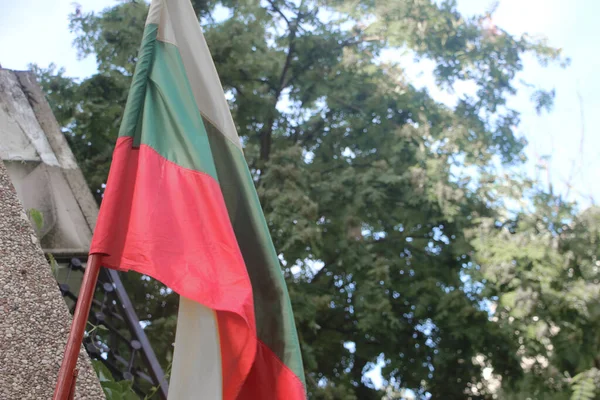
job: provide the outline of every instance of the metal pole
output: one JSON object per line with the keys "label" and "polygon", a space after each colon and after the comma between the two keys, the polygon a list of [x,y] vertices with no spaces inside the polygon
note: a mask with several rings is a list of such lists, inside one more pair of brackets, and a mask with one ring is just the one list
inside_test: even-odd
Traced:
{"label": "metal pole", "polygon": [[104,270],[115,285],[115,291],[118,298],[122,305],[122,309],[125,316],[128,326],[142,346],[142,355],[148,367],[151,376],[154,381],[154,385],[158,387],[160,398],[166,400],[168,395],[168,382],[159,363],[145,332],[140,325],[138,317],[120,278],[119,272],[111,269]]}
{"label": "metal pole", "polygon": [[71,328],[61,366],[59,372],[53,400],[68,400],[70,395],[72,395],[74,390],[74,376],[76,376],[75,370],[80,349],[92,302],[101,265],[101,255],[93,254],[89,256],[78,298]]}

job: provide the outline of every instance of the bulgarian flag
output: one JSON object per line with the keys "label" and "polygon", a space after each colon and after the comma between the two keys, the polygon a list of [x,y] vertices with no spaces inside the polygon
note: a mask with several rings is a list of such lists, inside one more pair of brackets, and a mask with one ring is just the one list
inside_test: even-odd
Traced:
{"label": "bulgarian flag", "polygon": [[293,315],[286,286],[236,130],[214,65],[190,0],[154,0],[151,5],[132,83],[90,252],[103,255],[103,265],[123,271],[133,270],[159,280],[181,295],[169,397],[174,400],[203,399],[222,399],[293,400],[306,398],[302,361]]}

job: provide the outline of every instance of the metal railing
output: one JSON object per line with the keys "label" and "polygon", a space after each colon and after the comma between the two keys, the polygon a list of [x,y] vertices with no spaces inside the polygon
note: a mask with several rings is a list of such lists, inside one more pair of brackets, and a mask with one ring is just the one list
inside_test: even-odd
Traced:
{"label": "metal railing", "polygon": [[[146,396],[155,392],[161,400],[167,400],[168,385],[163,371],[158,361],[117,271],[102,267],[98,280],[92,305],[88,319],[88,328],[83,344],[87,352],[92,359],[101,361],[111,373],[115,380],[131,380],[133,390],[141,396]],[[68,262],[66,271],[56,275],[60,290],[72,313],[74,312],[80,282],[83,276],[84,266],[80,258],[72,258]]]}

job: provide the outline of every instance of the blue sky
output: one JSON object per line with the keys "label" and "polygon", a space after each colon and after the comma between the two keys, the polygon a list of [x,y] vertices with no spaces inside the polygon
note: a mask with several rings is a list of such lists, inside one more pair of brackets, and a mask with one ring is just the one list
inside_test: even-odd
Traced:
{"label": "blue sky", "polygon": [[[552,45],[563,49],[566,56],[572,59],[571,65],[565,69],[554,67],[544,68],[539,66],[535,60],[529,59],[520,78],[547,87],[556,89],[556,100],[554,110],[549,114],[537,115],[526,95],[518,96],[511,101],[511,105],[522,113],[521,133],[530,142],[527,151],[531,164],[544,155],[550,155],[550,178],[559,193],[567,193],[566,181],[572,181],[570,197],[579,200],[585,205],[591,203],[591,198],[600,201],[600,186],[595,183],[600,174],[600,76],[597,71],[600,61],[600,54],[597,50],[600,36],[597,28],[600,11],[600,2],[593,0],[501,0],[494,18],[495,24],[514,34],[546,35]],[[484,12],[489,5],[484,0],[459,0],[459,10],[468,14]],[[582,125],[584,133],[581,147]]]}
{"label": "blue sky", "polygon": [[[552,45],[564,49],[565,55],[571,58],[572,64],[564,70],[556,66],[541,68],[534,59],[527,59],[520,79],[556,90],[556,100],[553,112],[537,115],[526,91],[522,91],[510,101],[510,105],[523,113],[519,132],[529,140],[527,172],[533,176],[536,172],[535,166],[543,156],[549,156],[549,176],[557,192],[566,194],[588,206],[591,197],[600,202],[600,185],[595,184],[600,172],[600,74],[595,71],[600,64],[600,53],[596,51],[599,36],[597,17],[600,13],[600,1],[592,0],[501,0],[493,19],[496,25],[514,34],[526,33],[546,36]],[[45,66],[52,62],[65,67],[68,75],[82,77],[95,73],[95,61],[92,57],[80,61],[71,45],[73,37],[68,29],[68,15],[75,7],[71,1],[23,0],[4,4],[0,16],[0,64],[5,68],[26,69],[28,63],[33,62]],[[417,85],[427,87],[433,95],[442,101],[451,101],[451,96],[438,90],[433,83],[426,64],[407,65],[407,71]],[[485,12],[492,4],[492,0],[457,0],[460,11],[468,15]],[[79,0],[83,11],[99,10],[116,3],[116,0]],[[571,182],[572,189],[568,189],[566,182]],[[585,134],[581,145],[582,129]],[[547,180],[545,172],[542,177]]]}

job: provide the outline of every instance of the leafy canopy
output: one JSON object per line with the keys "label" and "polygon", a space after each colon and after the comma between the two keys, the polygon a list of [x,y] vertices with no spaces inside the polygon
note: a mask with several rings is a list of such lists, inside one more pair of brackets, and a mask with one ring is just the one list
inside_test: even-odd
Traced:
{"label": "leafy canopy", "polygon": [[[516,393],[520,386],[570,394],[570,380],[564,374],[589,373],[576,382],[588,382],[594,363],[586,352],[595,339],[592,309],[583,313],[593,260],[578,240],[591,222],[576,222],[568,231],[572,240],[564,241],[555,224],[576,215],[571,209],[561,208],[567,216],[547,222],[548,207],[540,207],[509,219],[505,196],[521,197],[527,184],[515,176],[502,176],[497,166],[522,163],[525,141],[516,134],[520,113],[507,107],[507,99],[518,91],[516,78],[527,54],[537,57],[542,64],[563,61],[560,51],[526,35],[517,37],[493,25],[490,15],[467,17],[457,11],[455,1],[405,0],[263,0],[193,0],[193,4],[200,19],[232,111],[289,287],[303,351],[310,396],[314,399],[377,399],[399,395],[408,389],[421,398],[490,398],[500,391]],[[95,56],[99,73],[82,80],[71,79],[54,66],[35,69],[92,190],[100,202],[141,39],[147,4],[125,1],[100,13],[73,12],[70,26],[77,37],[74,44],[82,56]],[[167,364],[172,356],[177,296],[157,282],[129,274],[125,282],[159,357]],[[406,53],[433,64],[437,85],[451,91],[458,82],[466,82],[476,90],[459,97],[454,107],[437,102],[426,90],[413,87],[401,64],[385,55]],[[530,91],[538,111],[550,107],[554,92],[525,86],[518,89]],[[578,337],[581,353],[573,359],[547,349]],[[552,366],[541,371],[523,366],[523,359],[543,354]],[[376,388],[368,372],[381,365],[383,388]],[[488,377],[490,368],[502,378],[497,385]],[[536,298],[526,308],[515,306],[525,298]],[[561,328],[556,343],[550,333],[555,325]],[[545,222],[543,235],[534,222],[541,218]],[[581,316],[565,325],[576,308]],[[575,278],[584,264],[588,275]],[[564,262],[572,263],[572,277]]]}

